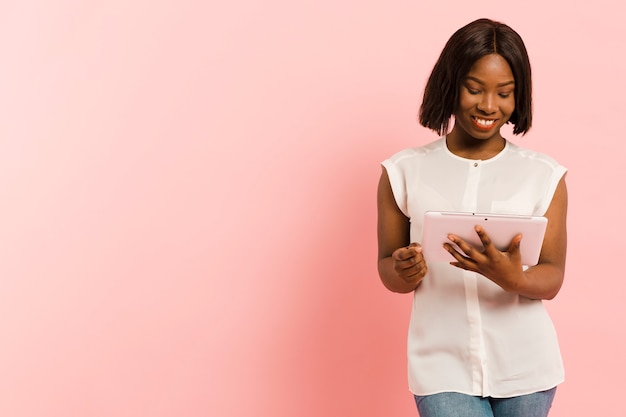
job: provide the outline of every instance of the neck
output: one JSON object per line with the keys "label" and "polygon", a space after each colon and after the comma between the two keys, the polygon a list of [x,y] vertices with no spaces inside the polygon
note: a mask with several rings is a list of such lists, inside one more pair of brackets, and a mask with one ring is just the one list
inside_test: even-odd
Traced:
{"label": "neck", "polygon": [[477,139],[472,137],[460,135],[454,128],[446,137],[446,144],[450,152],[458,156],[469,159],[484,160],[492,158],[501,152],[505,148],[506,141],[499,133],[491,138],[485,139]]}

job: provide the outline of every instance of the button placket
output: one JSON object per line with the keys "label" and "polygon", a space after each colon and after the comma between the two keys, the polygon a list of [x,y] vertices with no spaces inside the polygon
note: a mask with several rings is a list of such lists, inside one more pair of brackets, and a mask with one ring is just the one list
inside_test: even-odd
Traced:
{"label": "button placket", "polygon": [[477,161],[470,161],[468,165],[466,165],[468,168],[464,193],[461,205],[461,211],[472,212],[476,212],[478,190],[481,174],[481,164]]}

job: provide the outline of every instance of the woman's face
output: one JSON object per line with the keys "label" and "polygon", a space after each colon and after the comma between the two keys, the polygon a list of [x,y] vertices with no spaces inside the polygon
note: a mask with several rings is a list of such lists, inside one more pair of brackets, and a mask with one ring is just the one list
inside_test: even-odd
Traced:
{"label": "woman's face", "polygon": [[503,57],[494,53],[483,57],[474,63],[466,77],[462,81],[459,99],[459,105],[455,113],[455,129],[461,129],[467,135],[475,139],[485,140],[495,137],[500,138],[500,128],[508,121],[515,109],[515,99],[514,95],[515,85],[514,77],[510,67]]}

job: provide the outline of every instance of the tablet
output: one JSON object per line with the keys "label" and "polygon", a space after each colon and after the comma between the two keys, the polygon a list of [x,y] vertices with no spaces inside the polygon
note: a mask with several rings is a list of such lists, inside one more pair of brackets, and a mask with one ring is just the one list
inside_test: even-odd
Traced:
{"label": "tablet", "polygon": [[481,225],[497,248],[503,252],[507,249],[513,237],[520,233],[523,235],[520,248],[523,265],[532,266],[537,264],[539,259],[547,224],[547,218],[540,216],[528,216],[470,213],[453,212],[429,211],[425,213],[423,228],[422,245],[425,261],[443,261],[448,262],[455,261],[452,255],[443,248],[445,242],[451,243],[446,236],[451,233],[455,234],[479,250],[485,250],[474,228],[477,225]]}

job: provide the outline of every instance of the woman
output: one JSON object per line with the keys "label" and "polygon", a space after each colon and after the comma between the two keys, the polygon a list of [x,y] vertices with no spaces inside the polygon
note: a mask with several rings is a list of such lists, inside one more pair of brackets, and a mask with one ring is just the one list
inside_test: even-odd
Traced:
{"label": "woman", "polygon": [[[541,300],[556,297],[563,281],[566,253],[566,227],[567,193],[564,179],[566,169],[548,156],[522,148],[506,140],[501,133],[502,126],[511,122],[514,134],[524,134],[532,127],[531,70],[526,48],[520,36],[506,24],[480,18],[458,30],[447,42],[427,82],[419,116],[422,125],[435,131],[441,137],[425,146],[403,150],[384,161],[378,189],[378,269],[381,280],[390,291],[414,294],[408,340],[409,383],[421,417],[472,416],[540,417],[548,414],[557,386],[563,379],[563,366],[555,331]],[[451,253],[450,262],[430,262],[422,256],[420,243],[424,213],[429,210],[546,216],[548,223],[539,263],[529,268],[520,264],[519,247],[524,244],[522,235],[515,236],[506,252],[498,251],[491,242],[487,230],[475,228],[485,249],[477,250],[453,234],[444,246]],[[448,134],[449,123],[453,117],[454,125]]]}

